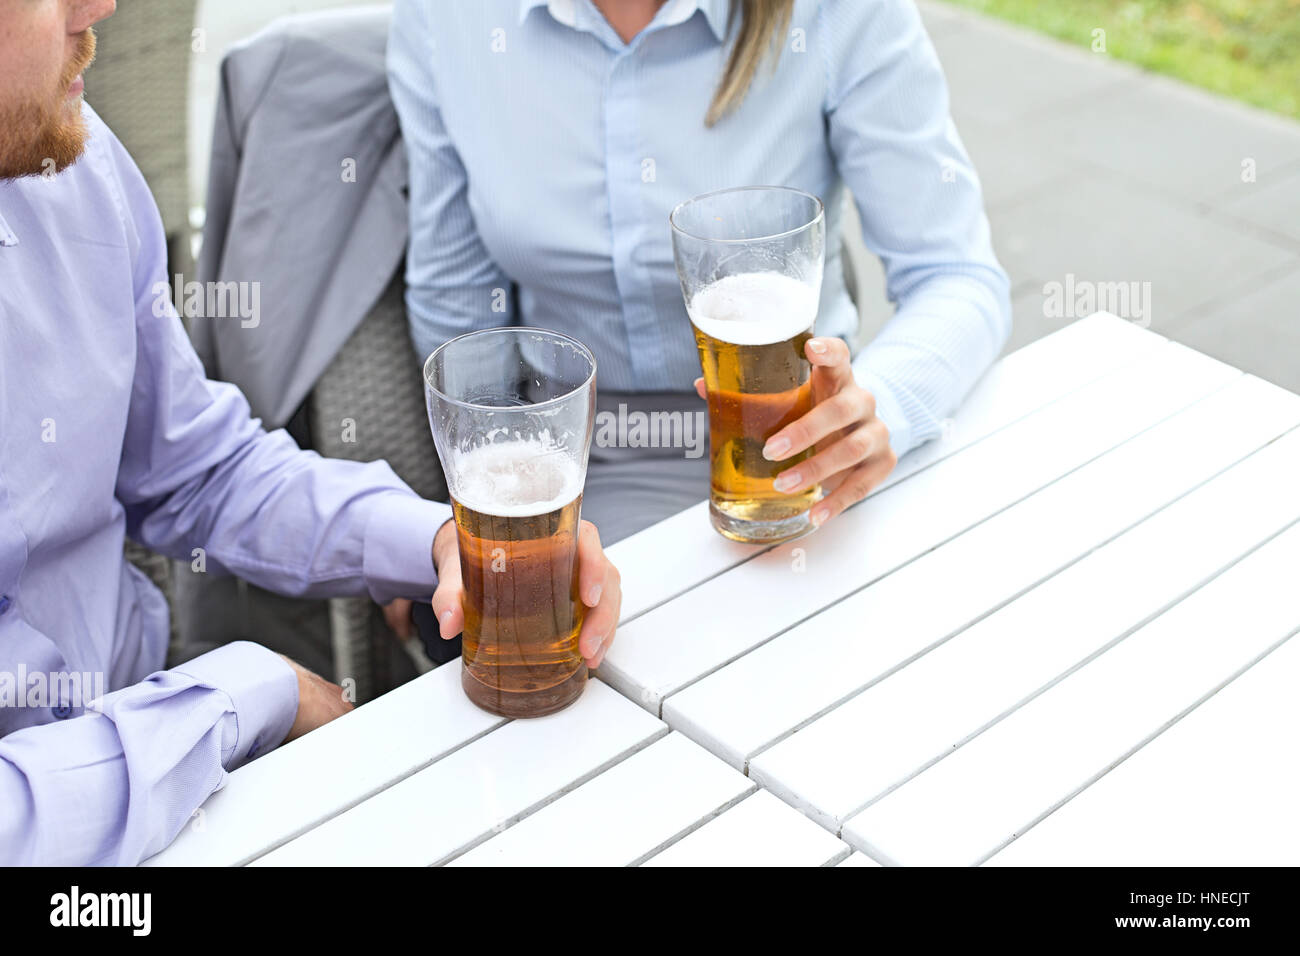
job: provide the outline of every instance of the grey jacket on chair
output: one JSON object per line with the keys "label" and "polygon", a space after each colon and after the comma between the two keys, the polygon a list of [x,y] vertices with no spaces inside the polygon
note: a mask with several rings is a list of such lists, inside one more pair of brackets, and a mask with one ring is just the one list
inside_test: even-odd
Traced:
{"label": "grey jacket on chair", "polygon": [[406,161],[396,114],[387,90],[385,58],[390,8],[364,7],[285,18],[231,49],[223,59],[208,186],[204,239],[196,276],[199,282],[258,283],[256,298],[247,286],[245,302],[258,304],[258,315],[249,318],[250,308],[235,314],[190,317],[191,337],[209,375],[238,384],[268,428],[285,426],[344,343],[383,294],[403,258],[407,238]]}

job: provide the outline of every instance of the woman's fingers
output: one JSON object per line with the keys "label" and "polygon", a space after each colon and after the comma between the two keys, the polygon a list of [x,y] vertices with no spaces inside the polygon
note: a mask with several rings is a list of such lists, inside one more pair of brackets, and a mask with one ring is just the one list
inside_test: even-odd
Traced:
{"label": "woman's fingers", "polygon": [[700,377],[694,380],[694,388],[701,399],[707,399],[707,392],[704,377]]}
{"label": "woman's fingers", "polygon": [[819,402],[829,396],[855,385],[851,362],[851,354],[846,342],[836,337],[814,337],[805,344],[805,355],[812,365],[812,381],[814,397]]}
{"label": "woman's fingers", "polygon": [[892,470],[896,463],[896,457],[891,449],[886,448],[883,452],[875,455],[849,472],[839,484],[835,491],[813,507],[811,517],[814,526],[819,527],[840,514],[847,508],[865,498]]}
{"label": "woman's fingers", "polygon": [[793,493],[823,482],[840,473],[853,468],[888,446],[888,430],[878,418],[849,431],[842,437],[811,457],[780,473],[774,483],[774,489],[781,493]]}
{"label": "woman's fingers", "polygon": [[412,609],[412,601],[403,598],[399,598],[386,605],[382,606],[383,615],[387,625],[397,636],[400,640],[405,641],[411,637],[413,632]]}
{"label": "woman's fingers", "polygon": [[763,457],[771,461],[782,461],[809,448],[839,431],[862,422],[874,416],[876,402],[869,392],[855,385],[838,392],[815,405],[809,412],[770,437],[763,448]]}

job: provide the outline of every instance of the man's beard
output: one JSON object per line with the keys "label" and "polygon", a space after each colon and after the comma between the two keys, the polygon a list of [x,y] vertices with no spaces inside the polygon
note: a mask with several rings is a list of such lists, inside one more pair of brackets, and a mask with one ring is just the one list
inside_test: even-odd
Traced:
{"label": "man's beard", "polygon": [[84,72],[94,58],[96,44],[93,30],[88,29],[80,36],[76,54],[62,75],[54,103],[33,101],[10,107],[0,102],[0,180],[37,175],[53,175],[63,171],[77,160],[84,150],[88,133],[79,98],[74,102],[68,99],[67,92],[78,75]]}

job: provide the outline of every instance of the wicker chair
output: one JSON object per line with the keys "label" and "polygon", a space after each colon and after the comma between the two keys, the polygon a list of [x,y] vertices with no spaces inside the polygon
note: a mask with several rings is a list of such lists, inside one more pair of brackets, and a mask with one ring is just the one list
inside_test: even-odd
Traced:
{"label": "wicker chair", "polygon": [[96,26],[98,49],[95,65],[87,72],[86,98],[128,149],[147,180],[161,213],[173,272],[189,273],[188,103],[192,37],[198,0],[133,0],[118,6],[116,13]]}
{"label": "wicker chair", "polygon": [[859,323],[854,342],[855,349],[866,346],[893,313],[886,297],[884,271],[879,259],[868,250],[862,238],[861,222],[852,194],[846,189],[843,195],[843,210],[841,223],[842,263],[846,287],[858,311]]}
{"label": "wicker chair", "polygon": [[[418,360],[409,336],[400,269],[385,293],[320,378],[307,401],[312,447],[323,456],[364,461],[383,459],[422,497],[447,501],[447,490],[428,425]],[[336,675],[355,679],[358,701],[368,700],[393,686],[403,670],[393,656],[400,648],[376,606],[367,597],[330,600],[330,626]],[[432,666],[415,640],[400,645],[421,672]]]}

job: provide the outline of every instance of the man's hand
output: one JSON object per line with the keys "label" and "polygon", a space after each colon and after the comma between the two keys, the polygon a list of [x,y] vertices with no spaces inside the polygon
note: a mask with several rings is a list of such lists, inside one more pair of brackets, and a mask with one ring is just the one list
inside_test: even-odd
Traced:
{"label": "man's hand", "polygon": [[[811,520],[817,527],[868,495],[894,468],[898,460],[891,448],[889,430],[876,415],[875,398],[854,380],[849,348],[837,337],[815,337],[806,342],[805,353],[813,367],[811,375],[814,408],[767,439],[762,455],[770,461],[782,461],[815,446],[815,455],[777,474],[773,488],[782,493],[795,493],[819,483],[830,493],[812,509]],[[702,377],[694,382],[701,397],[707,397]]]}
{"label": "man's hand", "polygon": [[382,606],[383,615],[387,625],[401,641],[408,641],[414,634],[414,626],[412,614],[413,604],[409,599],[399,598],[388,604]]}
{"label": "man's hand", "polygon": [[341,687],[322,678],[286,656],[281,655],[294,671],[298,681],[299,701],[296,717],[285,742],[295,739],[352,710],[354,706],[346,700],[345,693]]}
{"label": "man's hand", "polygon": [[[579,637],[579,650],[590,669],[598,668],[613,641],[621,606],[621,576],[604,554],[596,528],[590,521],[582,520],[578,540],[579,596],[588,609]],[[449,520],[436,533],[433,545],[433,561],[438,574],[438,585],[432,600],[432,606],[439,623],[440,636],[447,641],[459,635],[464,627],[463,589],[455,524]],[[385,607],[385,618],[395,632],[404,639],[410,632],[410,602],[396,601]]]}

